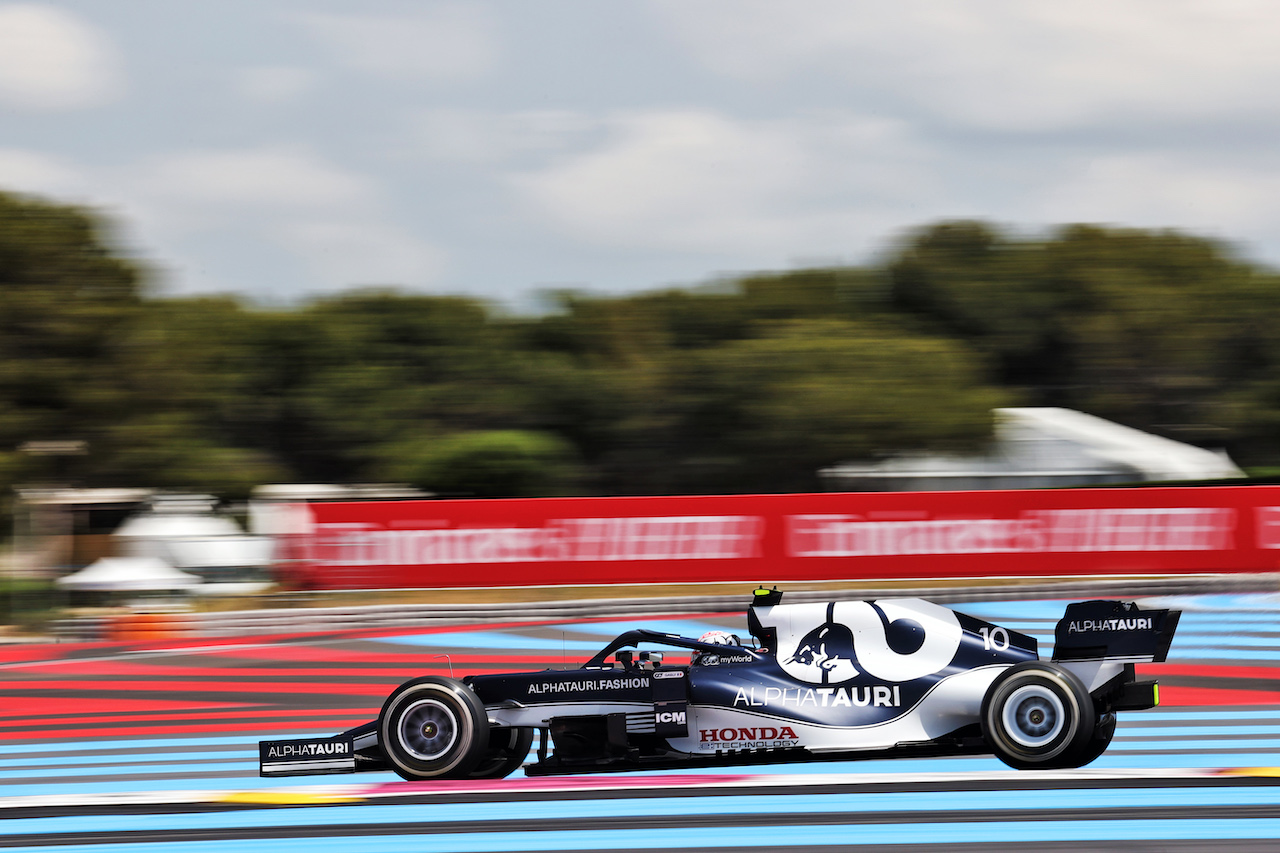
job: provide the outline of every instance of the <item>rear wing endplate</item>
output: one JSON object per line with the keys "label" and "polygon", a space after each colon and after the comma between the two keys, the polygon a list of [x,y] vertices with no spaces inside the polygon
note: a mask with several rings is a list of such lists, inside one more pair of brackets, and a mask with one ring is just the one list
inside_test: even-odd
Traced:
{"label": "rear wing endplate", "polygon": [[1063,661],[1080,660],[1102,660],[1119,663],[1164,663],[1181,615],[1180,610],[1142,609],[1132,602],[1094,600],[1069,604],[1063,617],[1056,625],[1053,660]]}

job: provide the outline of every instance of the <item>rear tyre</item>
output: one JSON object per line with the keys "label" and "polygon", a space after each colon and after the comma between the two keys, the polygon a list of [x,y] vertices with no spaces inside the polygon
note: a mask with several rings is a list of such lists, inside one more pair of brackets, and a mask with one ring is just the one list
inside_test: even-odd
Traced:
{"label": "rear tyre", "polygon": [[529,727],[503,728],[491,727],[489,731],[489,746],[474,769],[469,774],[469,778],[484,779],[495,779],[504,778],[522,766],[531,748],[534,736],[534,729]]}
{"label": "rear tyre", "polygon": [[404,683],[390,695],[384,704],[378,719],[379,742],[391,768],[403,778],[410,780],[441,778],[465,778],[483,757],[490,741],[487,716],[482,702],[469,688],[454,679],[428,676]]}
{"label": "rear tyre", "polygon": [[1081,680],[1069,671],[1051,663],[1028,662],[1011,667],[994,681],[983,700],[981,715],[982,733],[995,755],[1007,764],[1018,769],[1043,769],[1079,765],[1090,747],[1095,731],[1095,714],[1093,702]]}
{"label": "rear tyre", "polygon": [[1062,767],[1082,767],[1091,763],[1103,754],[1113,738],[1116,726],[1116,718],[1114,713],[1107,713],[1100,717],[1091,739],[1085,743],[1075,752],[1069,756],[1069,761],[1060,765]]}

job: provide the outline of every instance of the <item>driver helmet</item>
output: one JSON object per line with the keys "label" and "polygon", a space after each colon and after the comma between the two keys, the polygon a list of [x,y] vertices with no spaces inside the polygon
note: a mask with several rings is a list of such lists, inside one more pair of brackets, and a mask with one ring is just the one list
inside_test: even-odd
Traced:
{"label": "driver helmet", "polygon": [[[699,638],[699,642],[719,646],[741,646],[741,639],[736,635],[728,632],[717,630],[706,632]],[[713,652],[702,650],[696,650],[692,656],[691,663],[696,664],[707,662],[719,657]]]}
{"label": "driver helmet", "polygon": [[737,635],[723,631],[717,630],[713,630],[705,633],[699,638],[699,642],[717,645],[726,645],[741,646],[741,640]]}

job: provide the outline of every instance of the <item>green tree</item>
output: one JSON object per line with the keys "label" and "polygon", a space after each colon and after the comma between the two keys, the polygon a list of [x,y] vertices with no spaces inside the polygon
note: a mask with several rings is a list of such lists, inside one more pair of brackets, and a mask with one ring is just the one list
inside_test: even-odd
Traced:
{"label": "green tree", "polygon": [[273,334],[259,343],[275,364],[261,373],[259,393],[276,400],[267,431],[273,438],[273,449],[306,479],[339,482],[370,478],[382,446],[417,436],[522,426],[528,391],[517,380],[514,354],[506,328],[493,320],[485,304],[471,299],[409,296],[385,291],[360,291],[318,301],[272,323]]}
{"label": "green tree", "polygon": [[[112,254],[97,218],[86,210],[0,193],[0,455],[0,476],[8,477],[5,487],[27,477],[48,476],[38,462],[16,453],[28,441],[94,441],[100,437],[99,426],[110,422],[127,408],[127,392],[118,369],[121,347],[143,299],[141,270]],[[78,459],[75,474],[86,474]]]}
{"label": "green tree", "polygon": [[1063,227],[1046,239],[1014,239],[981,222],[950,222],[928,227],[911,236],[887,265],[890,307],[925,327],[961,340],[987,358],[996,382],[1013,390],[1030,405],[1062,405],[1195,443],[1228,444],[1258,450],[1263,430],[1249,426],[1250,412],[1264,397],[1241,395],[1241,385],[1265,385],[1277,366],[1273,318],[1280,293],[1276,276],[1237,259],[1220,243],[1180,233],[1079,225]]}
{"label": "green tree", "polygon": [[906,450],[957,450],[978,448],[991,435],[990,409],[1009,401],[998,389],[984,384],[980,360],[955,341],[918,335],[885,324],[834,320],[797,320],[772,326],[758,337],[729,343],[707,351],[688,363],[673,382],[690,460],[700,460],[710,482],[722,490],[794,491],[818,488],[817,470],[835,463]]}
{"label": "green tree", "polygon": [[433,438],[419,438],[386,448],[387,460],[380,469],[386,479],[407,483],[447,496],[472,497],[534,497],[576,493],[581,474],[573,449],[567,442],[546,433],[511,430],[494,430],[463,433]]}
{"label": "green tree", "polygon": [[918,323],[919,328],[962,340],[988,358],[998,383],[1027,389],[1036,404],[1063,405],[1059,395],[1073,353],[1067,352],[1062,340],[1063,326],[1069,324],[1077,293],[1069,286],[1046,278],[1038,243],[1011,240],[987,223],[963,221],[939,223],[914,233],[886,266],[888,285],[885,295],[890,309],[906,321]]}
{"label": "green tree", "polygon": [[158,486],[240,495],[265,480],[353,482],[381,478],[409,481],[432,491],[481,495],[773,491],[816,488],[818,468],[910,449],[940,451],[978,447],[989,435],[989,409],[1005,404],[1067,406],[1193,442],[1224,445],[1251,464],[1280,465],[1280,336],[1272,319],[1280,312],[1280,277],[1210,240],[1179,233],[1074,225],[1038,237],[1020,237],[983,222],[943,222],[911,233],[879,265],[753,274],[696,287],[610,297],[554,292],[540,316],[512,317],[479,300],[356,290],[289,309],[264,310],[232,298],[155,299],[145,288],[143,270],[113,250],[105,223],[91,211],[0,193],[0,487],[51,475],[50,462],[18,452],[25,441],[88,441],[89,455],[64,461],[63,474],[85,485]]}
{"label": "green tree", "polygon": [[[53,477],[83,486],[155,486],[245,495],[255,483],[275,478],[283,472],[267,456],[230,444],[225,426],[240,400],[238,378],[253,362],[240,333],[245,313],[233,300],[147,300],[142,269],[116,255],[101,219],[88,210],[0,194],[0,474],[3,486]],[[55,473],[47,460],[33,459],[17,452],[28,441],[71,440],[87,442],[87,454],[63,461]]]}
{"label": "green tree", "polygon": [[1146,429],[1168,433],[1193,442],[1222,438],[1211,425],[1220,420],[1223,391],[1269,368],[1256,362],[1276,333],[1262,324],[1276,306],[1276,280],[1231,257],[1223,247],[1209,240],[1175,233],[1076,226],[1065,229],[1043,250],[1043,288],[1071,295],[1059,334],[1066,373],[1062,380],[1073,406]]}

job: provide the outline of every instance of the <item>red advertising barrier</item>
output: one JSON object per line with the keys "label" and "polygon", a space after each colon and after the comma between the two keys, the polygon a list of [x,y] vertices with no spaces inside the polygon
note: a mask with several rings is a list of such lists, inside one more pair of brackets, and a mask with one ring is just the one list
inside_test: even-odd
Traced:
{"label": "red advertising barrier", "polygon": [[276,508],[288,514],[292,535],[284,537],[284,579],[301,587],[336,589],[477,587],[630,583],[747,582],[1025,577],[1272,571],[1280,564],[1280,487],[1246,486],[1019,491],[870,493],[483,500],[432,500],[294,504]]}

